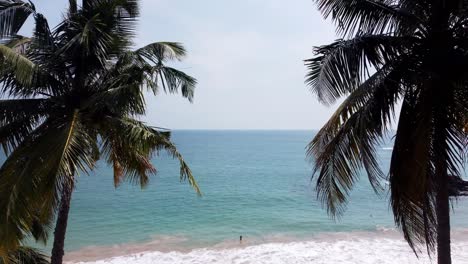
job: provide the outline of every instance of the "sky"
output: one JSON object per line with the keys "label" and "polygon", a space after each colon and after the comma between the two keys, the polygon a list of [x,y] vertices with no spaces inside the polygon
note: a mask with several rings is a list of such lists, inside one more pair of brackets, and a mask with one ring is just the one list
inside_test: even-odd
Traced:
{"label": "sky", "polygon": [[[304,77],[306,72],[303,60],[313,56],[313,47],[326,44],[337,38],[332,23],[323,19],[312,0],[239,0],[235,1],[219,0],[142,0],[141,5],[141,13],[135,46],[139,47],[155,41],[172,41],[184,43],[189,55],[180,63],[174,64],[179,68],[198,80],[193,104],[178,94],[160,94],[147,97],[148,113],[142,119],[150,125],[172,129],[319,129],[328,119],[337,105],[329,107],[320,104],[304,83]],[[51,28],[57,24],[68,2],[64,0],[35,0],[36,10],[47,16]]]}

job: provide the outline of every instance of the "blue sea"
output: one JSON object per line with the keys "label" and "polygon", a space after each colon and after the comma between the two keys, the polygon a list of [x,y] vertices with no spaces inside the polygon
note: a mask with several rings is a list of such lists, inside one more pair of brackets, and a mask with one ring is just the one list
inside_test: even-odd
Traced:
{"label": "blue sea", "polygon": [[[189,164],[204,194],[199,198],[187,183],[179,181],[179,169],[177,161],[163,153],[153,159],[158,171],[145,189],[125,183],[117,189],[113,186],[112,169],[102,161],[91,175],[80,175],[73,197],[66,240],[66,252],[78,259],[92,249],[109,250],[113,248],[124,251],[125,245],[133,246],[146,245],[145,251],[185,251],[239,243],[239,236],[243,235],[243,242],[249,245],[283,241],[305,241],[312,237],[320,237],[326,234],[374,234],[378,237],[394,227],[387,192],[378,197],[371,188],[364,173],[352,193],[345,214],[339,219],[332,220],[316,198],[315,183],[312,179],[312,166],[305,156],[305,148],[314,135],[314,131],[173,131],[173,140]],[[455,204],[452,225],[461,229],[468,227],[468,201],[461,199]],[[379,163],[384,171],[388,171],[393,142],[389,141],[378,147]]]}

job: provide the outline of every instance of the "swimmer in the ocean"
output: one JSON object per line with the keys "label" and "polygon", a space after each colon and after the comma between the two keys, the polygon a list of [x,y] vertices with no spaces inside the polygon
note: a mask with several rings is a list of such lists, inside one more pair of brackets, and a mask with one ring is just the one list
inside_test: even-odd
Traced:
{"label": "swimmer in the ocean", "polygon": [[242,243],[242,240],[243,238],[241,234],[240,239],[240,243]]}

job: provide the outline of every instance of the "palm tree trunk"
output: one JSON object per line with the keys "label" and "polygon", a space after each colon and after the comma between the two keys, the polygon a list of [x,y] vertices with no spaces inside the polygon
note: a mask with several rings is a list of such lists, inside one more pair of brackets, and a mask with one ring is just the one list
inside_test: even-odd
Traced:
{"label": "palm tree trunk", "polygon": [[51,258],[51,264],[62,264],[63,260],[64,253],[65,237],[68,220],[68,218],[70,207],[71,198],[73,190],[73,179],[72,182],[69,186],[64,187],[60,203],[60,207],[58,213],[54,234],[54,240]]}
{"label": "palm tree trunk", "polygon": [[[438,176],[438,192],[436,198],[436,204],[437,226],[437,246],[438,264],[451,264],[451,250],[450,243],[451,245],[450,230],[450,211],[448,181],[448,176],[445,168],[444,172],[439,170]],[[442,166],[444,168],[446,167]]]}

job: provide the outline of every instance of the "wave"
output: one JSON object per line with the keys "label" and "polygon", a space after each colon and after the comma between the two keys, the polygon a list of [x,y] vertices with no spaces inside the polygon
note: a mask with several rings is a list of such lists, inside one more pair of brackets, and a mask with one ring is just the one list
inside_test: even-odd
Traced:
{"label": "wave", "polygon": [[[249,264],[253,263],[260,264],[312,263],[316,264],[327,263],[349,264],[354,263],[413,263],[417,264],[424,263],[431,263],[431,259],[423,253],[417,258],[406,243],[396,231],[386,229],[376,232],[324,233],[309,240],[293,242],[272,242],[255,245],[240,245],[225,248],[219,247],[202,248],[185,251],[149,251],[87,262],[67,262],[79,264],[122,264],[126,263],[143,264],[157,263],[162,264],[203,264],[208,263],[225,264],[238,263]],[[465,236],[466,230],[454,237],[452,245],[453,263],[468,263],[468,241]],[[230,246],[229,242],[223,246]]]}

